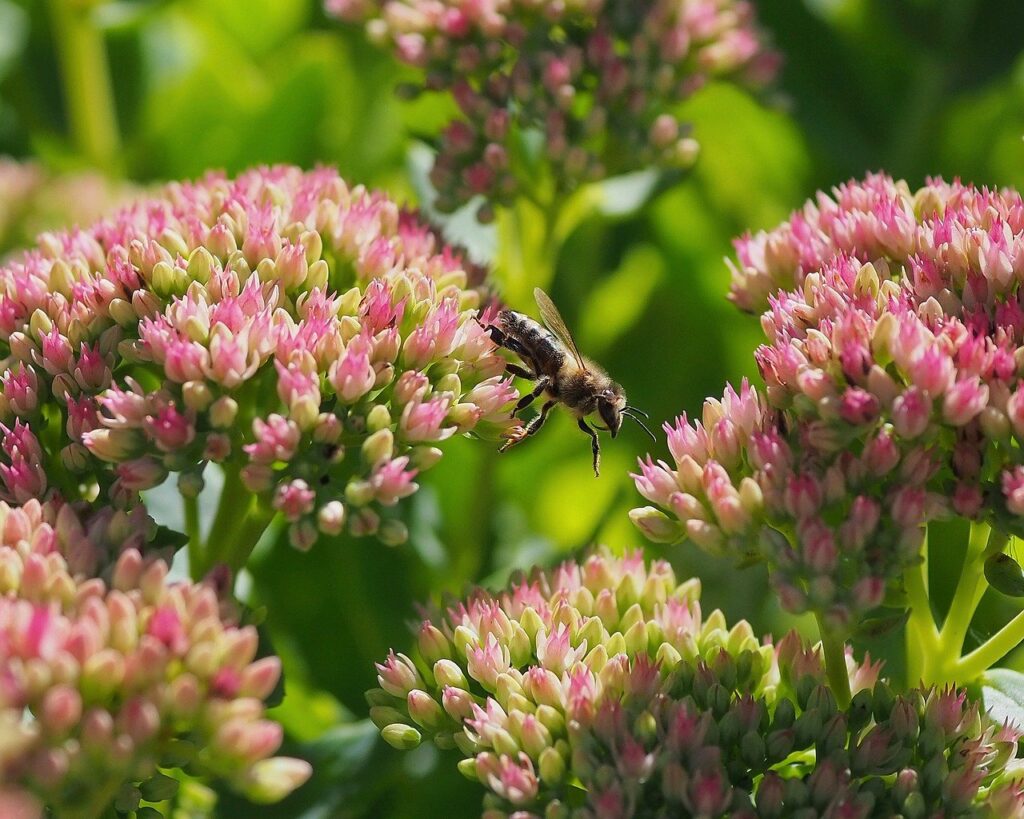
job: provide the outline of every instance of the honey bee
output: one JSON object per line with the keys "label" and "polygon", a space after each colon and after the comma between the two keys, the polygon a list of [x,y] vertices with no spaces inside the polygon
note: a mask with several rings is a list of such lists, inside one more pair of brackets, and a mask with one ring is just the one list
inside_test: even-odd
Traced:
{"label": "honey bee", "polygon": [[[614,439],[621,428],[623,416],[633,418],[654,441],[655,437],[641,419],[650,417],[637,408],[628,405],[624,390],[599,365],[581,355],[556,306],[543,290],[535,287],[534,294],[543,324],[524,314],[508,309],[502,310],[487,331],[496,344],[516,354],[525,366],[509,363],[506,369],[514,375],[535,382],[532,390],[518,401],[514,411],[517,415],[542,395],[546,398],[538,414],[525,425],[509,433],[500,451],[504,452],[539,431],[553,407],[560,403],[576,417],[579,428],[590,436],[595,477],[599,477],[600,445],[596,429],[608,431]],[[604,423],[591,426],[585,419],[594,414]]]}

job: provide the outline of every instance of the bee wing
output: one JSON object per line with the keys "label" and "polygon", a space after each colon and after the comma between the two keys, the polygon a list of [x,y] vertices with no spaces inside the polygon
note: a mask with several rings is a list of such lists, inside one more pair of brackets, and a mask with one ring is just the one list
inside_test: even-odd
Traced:
{"label": "bee wing", "polygon": [[571,350],[579,365],[582,369],[587,370],[586,366],[572,336],[558,310],[548,295],[537,286],[534,290],[534,295],[544,324],[557,338]]}

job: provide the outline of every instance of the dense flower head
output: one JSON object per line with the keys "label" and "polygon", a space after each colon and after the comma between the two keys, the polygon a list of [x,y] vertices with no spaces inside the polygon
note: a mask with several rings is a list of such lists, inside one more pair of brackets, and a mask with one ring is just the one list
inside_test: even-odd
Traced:
{"label": "dense flower head", "polygon": [[[761,311],[767,306],[769,297],[781,290],[800,288],[806,275],[820,270],[831,260],[842,255],[860,263],[881,261],[913,278],[948,275],[961,280],[970,272],[985,275],[985,269],[995,266],[1003,269],[995,278],[1004,278],[1010,268],[1017,269],[1021,219],[1019,194],[1012,190],[994,190],[935,179],[914,192],[907,183],[876,172],[860,180],[851,180],[832,189],[831,194],[821,191],[776,228],[742,236],[734,242],[738,261],[730,262],[733,278],[730,297],[742,310]],[[933,266],[949,266],[948,274],[927,272]]]}
{"label": "dense flower head", "polygon": [[37,163],[0,156],[0,258],[29,243],[40,232],[68,225],[88,225],[140,194],[139,189],[125,183],[111,181],[94,171],[81,171],[61,174],[49,172]]}
{"label": "dense flower head", "polygon": [[841,710],[813,669],[798,676],[798,688],[774,697],[751,694],[729,665],[684,667],[650,682],[651,672],[640,663],[632,667],[622,694],[604,698],[594,712],[570,723],[574,772],[587,788],[586,805],[574,808],[572,798],[549,802],[544,812],[517,814],[510,799],[500,806],[513,816],[577,817],[584,819],[623,817],[700,816],[745,818],[790,816],[867,818],[877,816],[1020,816],[1024,810],[1024,790],[1006,768],[1016,754],[1016,732],[991,723],[962,691],[929,689],[895,695],[884,681],[860,692],[847,710]]}
{"label": "dense flower head", "polygon": [[828,612],[847,624],[899,587],[901,570],[918,562],[925,523],[951,514],[989,523],[1002,531],[1021,533],[1024,510],[1024,386],[1019,376],[1024,329],[1020,282],[1024,277],[1024,203],[1017,193],[933,181],[916,193],[882,176],[836,188],[835,200],[822,196],[775,231],[739,242],[743,272],[734,284],[734,298],[752,305],[771,292],[761,323],[767,340],[755,354],[766,388],[761,394],[746,386],[706,405],[701,422],[684,416],[666,427],[671,463],[647,459],[635,477],[641,493],[658,507],[633,511],[634,521],[655,539],[670,540],[685,535],[711,550],[760,555],[769,562],[785,606]]}
{"label": "dense flower head", "polygon": [[1020,787],[1004,780],[1004,768],[1016,753],[1016,733],[991,723],[961,691],[931,689],[897,696],[880,676],[880,665],[846,656],[854,703],[842,711],[826,684],[821,654],[792,632],[776,645],[758,641],[745,621],[729,629],[721,612],[702,615],[696,579],[678,584],[670,565],[658,560],[646,566],[640,553],[616,558],[605,552],[518,580],[498,595],[480,591],[422,623],[415,655],[392,653],[377,666],[380,687],[367,693],[372,718],[395,748],[412,748],[426,737],[442,748],[457,747],[464,757],[459,770],[487,788],[485,817],[578,817],[587,819],[675,815],[775,817],[809,809],[808,815],[921,815],[944,804],[957,815],[969,815],[980,806],[995,806],[1007,816],[1024,809]]}
{"label": "dense flower head", "polygon": [[451,209],[480,194],[491,202],[506,203],[519,193],[537,186],[535,159],[524,162],[524,152],[541,154],[551,169],[549,182],[562,192],[584,182],[653,165],[675,167],[690,163],[697,146],[674,114],[675,106],[712,78],[727,77],[758,86],[772,76],[777,59],[765,46],[750,3],[734,0],[593,0],[583,3],[540,2],[468,3],[452,0],[326,0],[328,12],[349,21],[365,22],[371,39],[394,50],[399,60],[424,70],[424,89],[450,92],[462,114],[443,130],[432,175],[442,211]]}
{"label": "dense flower head", "polygon": [[[425,226],[380,194],[348,186],[329,168],[307,172],[284,166],[251,170],[232,181],[213,174],[195,183],[168,185],[159,196],[130,206],[88,229],[42,235],[37,246],[0,270],[0,347],[8,362],[0,393],[0,496],[18,502],[54,491],[69,499],[98,487],[121,504],[179,471],[182,491],[199,492],[206,463],[222,463],[290,522],[293,543],[308,547],[320,532],[377,532],[381,510],[417,490],[416,475],[441,457],[436,444],[457,433],[498,434],[513,423],[507,410],[516,393],[504,376],[504,362],[478,320],[481,295],[468,280],[467,266]],[[384,529],[393,542],[405,537],[397,520]]]}
{"label": "dense flower head", "polygon": [[0,735],[0,771],[7,800],[13,791],[32,795],[58,814],[90,804],[96,815],[117,798],[174,786],[158,769],[185,768],[193,774],[217,776],[258,799],[278,799],[305,780],[310,768],[303,761],[271,757],[281,741],[281,726],[264,718],[264,701],[276,685],[281,670],[277,657],[256,658],[257,636],[253,625],[240,625],[232,607],[220,597],[217,577],[200,584],[169,581],[167,563],[150,549],[158,530],[139,507],[130,513],[108,510],[84,512],[66,503],[31,501],[17,508],[0,502]]}

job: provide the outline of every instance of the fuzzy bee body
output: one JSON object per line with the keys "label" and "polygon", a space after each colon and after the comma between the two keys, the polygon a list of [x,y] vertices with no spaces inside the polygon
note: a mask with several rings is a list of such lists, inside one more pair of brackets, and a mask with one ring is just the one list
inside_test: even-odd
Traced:
{"label": "fuzzy bee body", "polygon": [[614,439],[621,427],[623,417],[631,417],[651,434],[637,415],[640,411],[627,405],[624,391],[600,366],[580,354],[556,307],[542,290],[536,288],[534,292],[544,324],[522,313],[507,309],[500,312],[495,323],[487,329],[496,343],[518,355],[525,367],[509,363],[507,368],[512,374],[535,382],[534,390],[522,397],[516,407],[517,414],[542,395],[547,397],[539,413],[525,426],[510,435],[500,451],[504,451],[539,431],[554,405],[562,404],[576,417],[579,428],[591,437],[595,476],[599,475],[600,447],[596,431],[587,423],[586,417],[595,413],[603,423]]}
{"label": "fuzzy bee body", "polygon": [[544,375],[555,381],[566,359],[570,358],[564,346],[552,332],[532,318],[522,313],[506,309],[499,314],[497,319],[499,328],[505,333],[506,337],[519,343],[525,352],[529,364],[533,365],[535,373]]}

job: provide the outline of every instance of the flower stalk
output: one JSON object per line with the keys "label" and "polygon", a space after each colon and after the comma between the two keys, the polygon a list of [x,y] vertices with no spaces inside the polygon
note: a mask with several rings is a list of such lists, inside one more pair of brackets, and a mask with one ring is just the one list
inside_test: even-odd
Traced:
{"label": "flower stalk", "polygon": [[846,635],[829,626],[824,617],[820,615],[816,617],[818,625],[826,676],[831,690],[840,708],[844,709],[849,706],[851,699],[851,692],[849,674],[846,655]]}
{"label": "flower stalk", "polygon": [[961,658],[957,665],[958,678],[968,680],[976,679],[1016,648],[1024,641],[1024,611],[1021,611],[995,634],[980,646]]}
{"label": "flower stalk", "polygon": [[933,682],[941,682],[946,669],[942,667],[949,662],[943,655],[955,658],[954,665],[958,661],[970,623],[988,585],[984,582],[982,555],[989,540],[993,535],[993,529],[983,522],[974,522],[971,526],[969,540],[962,567],[953,598],[939,634],[939,651],[932,655],[935,662],[926,666],[926,671],[930,671],[926,679]]}
{"label": "flower stalk", "polygon": [[192,577],[196,579],[196,567],[203,561],[203,547],[200,520],[198,495],[191,493],[181,493],[185,529],[184,533],[188,539],[187,550]]}
{"label": "flower stalk", "polygon": [[934,654],[939,635],[932,613],[929,595],[928,570],[928,544],[927,537],[922,547],[922,561],[915,566],[908,567],[903,574],[909,612],[906,629],[907,685],[912,686],[922,684],[925,662]]}
{"label": "flower stalk", "polygon": [[109,65],[102,33],[94,26],[92,4],[67,0],[50,0],[50,10],[62,77],[62,85],[73,142],[85,159],[91,164],[112,175],[119,171],[121,149]]}

